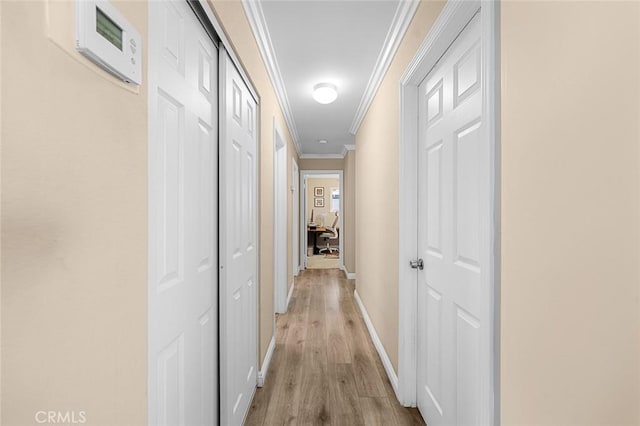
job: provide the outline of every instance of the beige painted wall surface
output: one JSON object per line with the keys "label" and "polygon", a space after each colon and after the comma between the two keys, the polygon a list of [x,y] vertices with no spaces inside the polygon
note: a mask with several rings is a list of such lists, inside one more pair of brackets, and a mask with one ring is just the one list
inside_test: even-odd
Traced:
{"label": "beige painted wall surface", "polygon": [[570,425],[639,425],[638,283],[639,229],[639,79],[640,23],[637,2],[543,2],[521,3],[504,2],[501,11],[502,50],[502,285],[501,302],[502,424]]}
{"label": "beige painted wall surface", "polygon": [[344,159],[300,159],[299,164],[300,171],[305,170],[343,170],[344,166]]}
{"label": "beige painted wall surface", "polygon": [[[260,189],[259,198],[260,217],[259,222],[260,231],[259,302],[259,361],[261,365],[274,332],[273,257],[273,174],[274,136],[273,121],[274,117],[287,143],[288,188],[292,185],[291,166],[292,161],[297,159],[297,154],[274,91],[240,1],[210,1],[211,5],[260,97],[259,138],[259,185]],[[291,246],[291,220],[288,220],[288,257],[287,264],[288,284],[293,281]],[[291,217],[292,197],[288,190],[288,217]]]}
{"label": "beige painted wall surface", "polygon": [[356,251],[357,289],[396,372],[398,356],[398,190],[399,80],[406,67],[425,37],[443,5],[439,2],[423,2],[419,6],[411,24],[368,112],[356,136],[355,174],[356,178]]}
{"label": "beige painted wall surface", "polygon": [[[2,2],[2,168],[2,425],[9,426],[34,424],[37,410],[51,410],[85,412],[88,425],[146,425],[147,255],[147,90],[144,84],[138,93],[123,88],[122,84],[74,52],[74,2],[53,2],[47,7],[43,1],[15,2]],[[123,14],[145,36],[147,32],[147,5],[143,2],[113,2]]]}
{"label": "beige painted wall surface", "polygon": [[[324,215],[325,217],[329,217],[330,222],[325,224],[326,226],[330,226],[333,220],[333,215],[331,212],[331,189],[334,188],[340,189],[339,179],[335,178],[307,178],[306,214],[307,222],[309,222],[311,217],[311,211],[314,210],[314,222],[319,223],[319,215]],[[314,187],[320,187],[324,188],[324,197],[315,197],[314,192]],[[319,198],[324,200],[324,207],[315,207],[315,198]]]}
{"label": "beige painted wall surface", "polygon": [[355,161],[356,151],[352,150],[347,153],[344,162],[344,180],[343,185],[344,187],[342,220],[344,229],[343,243],[344,251],[344,264],[347,271],[351,273],[356,273],[355,263],[356,261],[355,228],[356,222],[355,217],[356,203],[355,180]]}

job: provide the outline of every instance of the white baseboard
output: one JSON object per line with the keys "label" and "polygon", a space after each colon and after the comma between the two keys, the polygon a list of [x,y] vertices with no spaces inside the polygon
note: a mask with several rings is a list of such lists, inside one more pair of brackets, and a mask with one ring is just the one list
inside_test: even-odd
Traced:
{"label": "white baseboard", "polygon": [[358,294],[357,290],[354,291],[354,296],[375,347],[379,355],[397,398],[398,398],[398,378],[396,373],[380,339],[379,338],[373,324],[359,295]]}
{"label": "white baseboard", "polygon": [[275,334],[271,340],[264,359],[262,363],[262,369],[258,372],[257,379],[257,387],[263,387],[264,385],[269,366],[276,345]]}
{"label": "white baseboard", "polygon": [[344,265],[341,265],[340,269],[342,269],[345,273],[347,278],[350,279],[356,279],[356,273],[352,273],[348,271]]}
{"label": "white baseboard", "polygon": [[287,298],[286,303],[287,311],[288,309],[288,307],[293,294],[294,286],[294,282],[292,282],[290,286],[290,287]]}

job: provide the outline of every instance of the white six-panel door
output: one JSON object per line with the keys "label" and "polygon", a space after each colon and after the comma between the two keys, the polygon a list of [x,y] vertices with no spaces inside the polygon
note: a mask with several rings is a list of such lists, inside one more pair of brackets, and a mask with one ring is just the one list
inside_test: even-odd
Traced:
{"label": "white six-panel door", "polygon": [[218,256],[217,249],[217,132],[218,109],[217,100],[217,50],[185,1],[149,1],[149,180],[148,187],[149,195],[148,382],[148,424],[172,426],[189,425],[215,425],[218,417],[217,372],[217,336],[218,322],[217,283]]}
{"label": "white six-panel door", "polygon": [[220,396],[221,424],[229,426],[241,424],[249,407],[256,385],[257,373],[257,147],[257,104],[225,51],[221,49],[220,60],[221,119],[220,156],[220,212],[221,218],[220,239],[220,323]]}
{"label": "white six-panel door", "polygon": [[485,337],[491,324],[487,283],[491,245],[487,230],[490,217],[490,189],[489,139],[483,137],[481,55],[480,17],[477,13],[419,87],[419,158],[418,245],[419,255],[425,262],[424,270],[419,272],[418,293],[418,361],[417,396],[419,408],[429,426],[452,425],[480,425],[486,422],[489,404],[484,398],[488,395],[490,347]]}

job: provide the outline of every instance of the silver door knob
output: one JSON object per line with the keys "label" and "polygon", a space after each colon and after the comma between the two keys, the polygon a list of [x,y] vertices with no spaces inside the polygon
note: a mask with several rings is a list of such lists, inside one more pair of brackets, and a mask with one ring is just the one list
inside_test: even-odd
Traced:
{"label": "silver door knob", "polygon": [[410,265],[412,269],[416,269],[423,270],[424,268],[424,264],[423,259],[419,259],[415,260],[411,260],[410,262]]}

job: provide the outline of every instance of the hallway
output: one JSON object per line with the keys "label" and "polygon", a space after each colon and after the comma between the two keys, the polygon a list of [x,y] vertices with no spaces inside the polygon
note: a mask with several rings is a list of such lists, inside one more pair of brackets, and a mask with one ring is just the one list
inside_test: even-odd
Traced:
{"label": "hallway", "polygon": [[354,300],[354,281],[345,279],[342,271],[335,269],[304,270],[296,279],[294,291],[287,314],[279,315],[276,322],[276,347],[269,369],[264,388],[257,388],[245,425],[293,425],[316,424],[351,425],[404,425],[425,424],[417,410],[402,407],[398,402]]}

